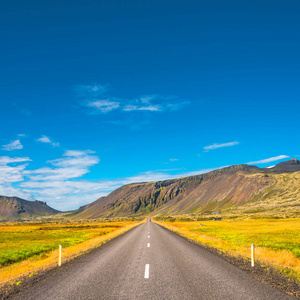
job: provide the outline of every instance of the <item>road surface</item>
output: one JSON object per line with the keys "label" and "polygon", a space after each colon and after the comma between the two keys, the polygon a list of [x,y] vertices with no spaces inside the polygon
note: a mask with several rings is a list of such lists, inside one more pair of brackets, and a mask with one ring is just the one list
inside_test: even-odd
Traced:
{"label": "road surface", "polygon": [[294,298],[258,281],[243,271],[219,257],[200,247],[189,242],[154,223],[148,222],[137,227],[103,247],[80,259],[76,263],[65,268],[53,276],[39,282],[29,289],[16,296],[15,299],[49,299],[53,300],[66,299],[155,299],[159,300],[168,299],[206,299],[240,299],[244,300],[251,299],[264,299],[281,300]]}

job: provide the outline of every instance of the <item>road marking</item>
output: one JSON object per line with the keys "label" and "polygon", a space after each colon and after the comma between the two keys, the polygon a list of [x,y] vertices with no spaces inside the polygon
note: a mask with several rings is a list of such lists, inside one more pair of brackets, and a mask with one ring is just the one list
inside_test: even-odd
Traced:
{"label": "road marking", "polygon": [[145,267],[145,273],[144,278],[147,279],[149,278],[149,264],[146,264]]}
{"label": "road marking", "polygon": [[150,236],[147,237],[150,238]]}
{"label": "road marking", "polygon": [[150,247],[150,243],[149,244],[148,242],[147,247]]}

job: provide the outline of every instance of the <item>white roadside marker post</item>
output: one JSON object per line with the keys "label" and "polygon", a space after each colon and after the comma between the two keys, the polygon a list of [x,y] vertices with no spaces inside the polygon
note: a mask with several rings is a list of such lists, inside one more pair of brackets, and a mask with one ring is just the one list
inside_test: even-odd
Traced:
{"label": "white roadside marker post", "polygon": [[251,267],[254,267],[255,263],[255,245],[253,244],[251,244]]}
{"label": "white roadside marker post", "polygon": [[61,266],[61,252],[62,248],[60,244],[59,247],[59,253],[58,266]]}

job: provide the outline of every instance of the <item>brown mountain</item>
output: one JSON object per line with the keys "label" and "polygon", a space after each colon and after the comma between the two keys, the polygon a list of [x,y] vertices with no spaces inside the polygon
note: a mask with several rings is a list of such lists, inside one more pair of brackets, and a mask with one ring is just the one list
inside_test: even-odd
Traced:
{"label": "brown mountain", "polygon": [[48,206],[45,202],[37,201],[29,201],[16,197],[12,197],[0,196],[0,219],[8,220],[15,219],[33,217],[51,215],[59,213],[60,212]]}
{"label": "brown mountain", "polygon": [[289,172],[291,172],[300,171],[300,161],[296,159],[292,159],[287,161],[282,162],[271,168],[269,169],[272,171]]}
{"label": "brown mountain", "polygon": [[[274,167],[262,169],[255,166],[243,165],[236,165],[213,171],[209,173],[183,178],[154,182],[136,183],[122,186],[105,197],[102,197],[92,203],[82,207],[73,213],[75,218],[95,218],[106,217],[139,216],[151,213],[155,215],[204,214],[213,214],[222,211],[241,211],[245,206],[250,212],[252,203],[257,211],[263,210],[264,206],[268,211],[272,206],[274,201],[281,207],[289,207],[281,211],[291,211],[289,206],[298,207],[300,200],[297,193],[289,191],[289,184],[282,185],[283,177],[286,182],[290,180],[293,191],[299,191],[300,185],[297,184],[300,173],[295,173],[295,176],[286,177],[284,174],[297,171],[300,171],[300,160],[294,159],[280,163]],[[287,199],[285,195],[290,195]],[[269,199],[273,199],[270,203]]]}
{"label": "brown mountain", "polygon": [[242,165],[237,165],[213,171],[209,173],[177,179],[154,182],[129,184],[121,187],[111,193],[106,197],[102,197],[94,202],[82,207],[74,215],[79,218],[91,218],[121,216],[143,215],[151,212],[158,214],[176,214],[195,213],[212,212],[233,206],[238,206],[248,202],[255,196],[268,187],[273,183],[272,178],[266,175],[264,170],[254,166]]}

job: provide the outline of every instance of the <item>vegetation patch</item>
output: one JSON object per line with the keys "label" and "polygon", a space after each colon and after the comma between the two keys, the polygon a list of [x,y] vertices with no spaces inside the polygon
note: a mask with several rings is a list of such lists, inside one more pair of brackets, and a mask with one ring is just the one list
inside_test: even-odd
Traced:
{"label": "vegetation patch", "polygon": [[283,274],[288,277],[292,277],[299,281],[300,279],[300,218],[295,219],[266,219],[244,220],[201,221],[184,221],[171,219],[156,221],[159,224],[181,235],[198,243],[206,245],[218,249],[223,252],[236,256],[241,256],[250,261],[251,244],[255,243],[255,254],[258,264],[263,265],[265,264],[273,266]]}
{"label": "vegetation patch", "polygon": [[16,279],[23,276],[32,277],[39,271],[48,269],[57,265],[58,259],[58,246],[62,245],[62,261],[63,263],[91,249],[99,246],[109,240],[125,232],[141,223],[140,221],[123,221],[119,222],[97,222],[93,223],[89,222],[77,222],[71,223],[67,222],[61,223],[55,222],[51,223],[26,223],[6,224],[0,225],[0,285],[10,282],[16,284]]}

